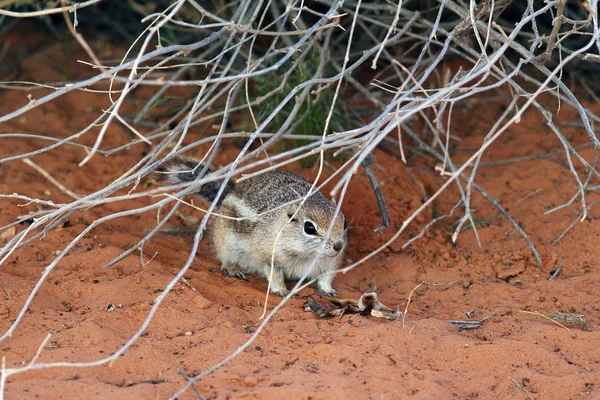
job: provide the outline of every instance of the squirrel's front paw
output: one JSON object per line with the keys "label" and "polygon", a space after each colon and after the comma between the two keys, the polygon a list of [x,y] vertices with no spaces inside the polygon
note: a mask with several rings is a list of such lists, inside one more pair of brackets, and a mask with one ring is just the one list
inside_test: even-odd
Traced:
{"label": "squirrel's front paw", "polygon": [[226,276],[232,277],[243,280],[248,281],[248,279],[245,273],[237,266],[227,266],[223,265],[221,268],[221,273]]}
{"label": "squirrel's front paw", "polygon": [[[284,297],[288,296],[290,292],[287,288],[280,288],[276,290],[273,288],[271,288],[271,293],[277,296]],[[298,298],[298,294],[294,294],[290,297],[294,298]]]}
{"label": "squirrel's front paw", "polygon": [[338,297],[337,292],[333,289],[332,285],[333,275],[331,274],[325,274],[318,279],[316,285],[317,289],[316,293],[320,296]]}
{"label": "squirrel's front paw", "polygon": [[332,288],[328,288],[327,290],[322,289],[318,289],[316,292],[317,295],[322,296],[334,297],[338,297],[337,291]]}

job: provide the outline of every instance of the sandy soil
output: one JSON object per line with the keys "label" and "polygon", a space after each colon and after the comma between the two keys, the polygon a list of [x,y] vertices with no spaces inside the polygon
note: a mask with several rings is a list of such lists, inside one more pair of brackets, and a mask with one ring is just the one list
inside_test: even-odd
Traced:
{"label": "sandy soil", "polygon": [[[539,267],[526,244],[506,219],[478,194],[473,200],[482,246],[478,248],[472,229],[462,233],[455,248],[449,241],[456,216],[437,224],[410,248],[402,251],[401,245],[430,219],[432,210],[421,216],[401,239],[351,272],[338,277],[335,285],[342,297],[355,298],[375,285],[384,304],[405,308],[410,292],[422,282],[457,284],[438,286],[423,284],[414,291],[405,323],[349,314],[340,319],[320,320],[303,310],[303,299],[293,299],[281,309],[254,343],[234,360],[199,381],[197,387],[208,398],[311,398],[504,398],[585,399],[600,398],[600,290],[598,208],[592,208],[587,221],[577,224],[557,245],[550,245],[579,215],[577,200],[573,206],[545,216],[544,212],[569,200],[577,188],[562,155],[481,168],[478,181],[521,224],[539,250],[545,265]],[[12,336],[0,343],[7,368],[28,364],[47,334],[53,334],[37,361],[80,361],[101,359],[122,346],[141,325],[156,297],[185,262],[192,244],[191,236],[159,234],[144,248],[145,266],[141,265],[139,253],[127,257],[112,268],[100,268],[142,238],[155,223],[157,215],[148,213],[107,221],[78,243],[53,271]],[[178,370],[193,376],[223,359],[249,338],[262,313],[266,282],[254,278],[247,282],[221,276],[208,246],[204,243],[185,278],[197,291],[182,283],[170,294],[142,338],[114,364],[88,368],[61,368],[29,372],[8,378],[6,398],[167,399],[186,382]],[[442,182],[422,169],[433,170],[435,163],[419,160],[420,168],[408,167],[380,150],[374,170],[389,206],[393,226],[380,237],[374,231],[381,221],[373,194],[362,171],[354,179],[342,208],[351,225],[348,260],[358,260],[385,242],[421,202],[420,191],[433,192]],[[115,212],[149,204],[156,199],[143,199],[94,208],[71,216],[68,224],[17,250],[0,268],[0,326],[3,332],[11,325],[42,272],[63,248],[92,221]],[[86,154],[81,148],[64,146],[31,158],[70,190],[83,195],[98,190],[132,166],[145,150],[142,145],[106,158],[99,155],[81,169],[76,166]],[[75,92],[0,125],[0,133],[41,133],[61,138],[86,127],[108,103],[104,96]],[[533,110],[503,136],[482,161],[489,162],[561,152],[562,145]],[[54,56],[59,45],[25,35],[13,38],[8,59],[19,60],[22,80],[57,81],[64,79],[64,71],[86,71],[74,61]],[[21,159],[0,164],[0,193],[16,193],[63,203],[71,200]],[[453,134],[463,139],[455,148],[475,149],[503,107],[493,100],[464,103],[454,108]],[[30,139],[0,137],[0,158],[40,149],[49,143]],[[0,199],[0,227],[36,208],[20,200]],[[27,92],[0,90],[0,116],[28,102]],[[474,309],[474,320],[496,313],[477,330],[461,330],[446,320],[467,319],[465,313]],[[129,141],[126,131],[116,125],[110,128],[102,148],[111,148]],[[435,203],[435,210],[448,211],[458,196],[452,189]],[[564,127],[573,144],[589,143],[583,129]],[[555,321],[537,315],[584,315],[585,327],[566,319]],[[563,107],[555,123],[577,120],[574,111]],[[217,163],[231,161],[238,150],[229,143]],[[97,129],[83,136],[79,142],[92,145]],[[0,231],[0,247],[16,233]],[[137,100],[147,99],[152,92],[144,89],[136,93]],[[314,171],[297,167],[295,172],[309,178]],[[186,227],[186,220],[176,219],[168,227]],[[555,280],[547,280],[560,264],[564,268]],[[35,99],[51,91],[42,89],[30,93]],[[581,154],[592,160],[592,150],[586,147]],[[588,202],[599,200],[597,194],[589,193]],[[196,398],[191,389],[182,398]],[[279,300],[270,297],[269,308]],[[599,111],[597,103],[586,105]]]}

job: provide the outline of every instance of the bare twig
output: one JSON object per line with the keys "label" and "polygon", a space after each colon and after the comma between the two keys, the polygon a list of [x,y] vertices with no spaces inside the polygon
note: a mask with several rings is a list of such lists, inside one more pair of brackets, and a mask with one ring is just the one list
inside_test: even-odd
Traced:
{"label": "bare twig", "polygon": [[375,163],[375,159],[372,155],[363,161],[362,165],[373,189],[382,218],[382,222],[376,230],[377,233],[381,234],[384,229],[390,227],[390,218],[386,203],[384,198],[380,187],[375,176],[372,171],[371,165]]}
{"label": "bare twig", "polygon": [[60,191],[69,196],[75,199],[80,199],[81,197],[64,186],[37,164],[32,161],[28,158],[21,160],[28,165],[32,167],[41,174],[53,184],[58,187]]}
{"label": "bare twig", "polygon": [[0,15],[4,15],[9,17],[18,18],[23,18],[40,17],[40,16],[56,14],[64,12],[74,12],[75,9],[82,9],[89,6],[93,5],[102,1],[103,0],[88,0],[88,1],[80,3],[75,4],[70,6],[66,6],[30,12],[16,12],[0,9]]}
{"label": "bare twig", "polygon": [[514,379],[515,378],[510,377],[511,382],[521,391],[526,394],[528,400],[533,400],[535,399],[529,390],[526,389],[523,384]]}
{"label": "bare twig", "polygon": [[465,330],[476,329],[482,326],[484,322],[490,318],[495,315],[495,311],[487,316],[478,320],[449,320],[445,321],[448,322],[456,326],[461,330]]}
{"label": "bare twig", "polygon": [[180,369],[179,371],[178,369],[178,374],[182,376],[189,383],[199,399],[203,400],[207,400],[206,399],[202,394],[190,377],[183,371]]}
{"label": "bare twig", "polygon": [[536,311],[534,312],[523,310],[518,311],[521,313],[522,313],[534,315],[541,317],[548,320],[565,329],[569,330],[569,328],[550,317],[541,313]]}
{"label": "bare twig", "polygon": [[562,264],[557,267],[557,268],[548,279],[549,281],[555,279],[560,273],[562,270],[563,266]]}
{"label": "bare twig", "polygon": [[420,286],[424,284],[424,281],[420,283],[415,287],[413,288],[409,294],[407,301],[402,317],[402,321],[403,329],[405,326],[405,321],[408,310],[411,300],[413,294]]}

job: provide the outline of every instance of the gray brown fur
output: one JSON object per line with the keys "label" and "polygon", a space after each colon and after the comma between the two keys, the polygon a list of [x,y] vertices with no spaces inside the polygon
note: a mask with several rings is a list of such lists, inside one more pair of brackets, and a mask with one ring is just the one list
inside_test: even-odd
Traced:
{"label": "gray brown fur", "polygon": [[[175,183],[191,183],[214,172],[212,169],[208,168],[203,164],[196,160],[187,158],[177,158],[169,162],[168,166],[162,166],[157,169],[158,179]],[[198,195],[208,201],[212,202],[216,197],[224,181],[220,180],[205,183],[199,190]],[[229,181],[220,198],[218,203],[221,203],[234,186],[233,182]]]}
{"label": "gray brown fur", "polygon": [[[221,270],[224,274],[245,279],[247,272],[270,280],[272,292],[283,297],[288,293],[284,280],[289,279],[300,279],[308,270],[314,258],[319,258],[308,274],[309,279],[317,278],[317,289],[324,294],[335,295],[335,291],[332,287],[333,272],[342,260],[347,242],[347,233],[344,215],[339,211],[335,217],[336,205],[319,192],[315,192],[300,206],[300,199],[307,195],[312,185],[301,178],[287,172],[268,172],[237,183],[229,182],[222,196],[218,210],[212,233],[215,252],[222,264]],[[192,182],[200,178],[199,174],[205,167],[190,159],[176,159],[160,169],[163,179],[176,183]],[[215,181],[201,187],[197,194],[209,202],[214,200],[223,181]],[[324,238],[333,221],[329,238]],[[309,222],[314,229],[309,226],[308,233],[306,227]],[[208,175],[213,171],[206,168]]]}

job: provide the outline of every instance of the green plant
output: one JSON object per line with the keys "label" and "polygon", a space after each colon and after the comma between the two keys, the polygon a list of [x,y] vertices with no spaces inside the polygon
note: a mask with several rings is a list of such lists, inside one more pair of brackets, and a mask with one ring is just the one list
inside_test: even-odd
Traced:
{"label": "green plant", "polygon": [[[308,55],[304,55],[304,60],[298,60],[300,56],[294,57],[286,63],[278,70],[256,78],[251,89],[250,99],[258,98],[271,93],[273,94],[262,102],[257,117],[258,121],[262,121],[269,116],[295,87],[304,82],[314,78],[319,66],[321,54],[313,48]],[[309,94],[302,102],[293,127],[293,134],[300,135],[318,135],[322,133],[333,102],[335,87],[334,85],[315,94]],[[288,117],[295,103],[291,100],[284,108],[277,113],[269,124],[268,128],[274,131],[279,129]],[[329,129],[336,129],[348,128],[343,122],[343,116],[339,106],[340,99],[339,97],[331,118]],[[281,142],[282,149],[293,147],[300,147],[310,142],[306,140],[299,139],[292,141]],[[280,88],[282,71],[289,71],[289,68],[293,68],[283,86]],[[325,67],[326,75],[329,70]]]}

